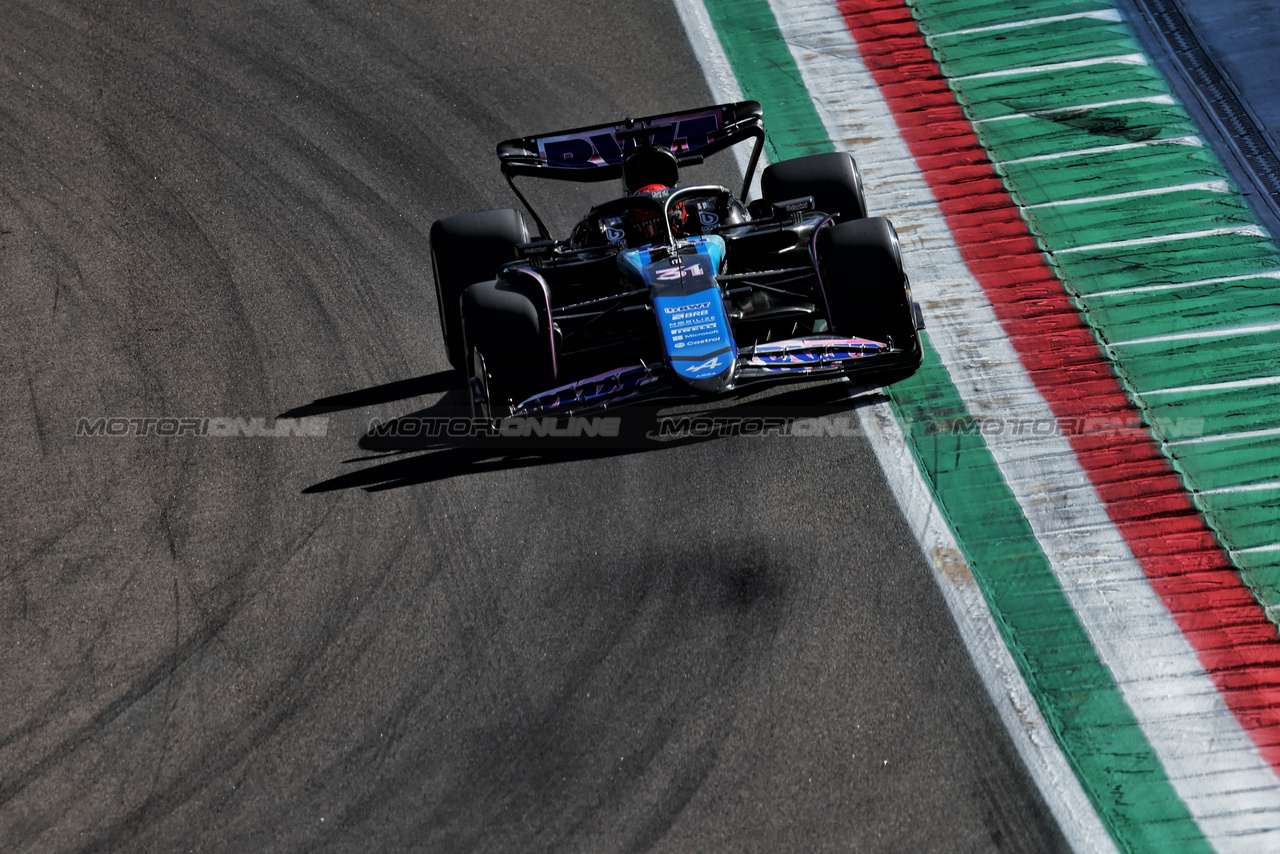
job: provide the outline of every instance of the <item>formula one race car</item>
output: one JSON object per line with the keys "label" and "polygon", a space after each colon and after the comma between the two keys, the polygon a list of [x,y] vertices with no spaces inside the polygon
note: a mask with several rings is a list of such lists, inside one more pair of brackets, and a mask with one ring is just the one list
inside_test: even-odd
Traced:
{"label": "formula one race car", "polygon": [[[887,219],[868,217],[860,176],[852,157],[843,152],[816,155],[770,164],[761,175],[762,198],[747,204],[722,185],[680,186],[680,170],[740,142],[754,140],[741,196],[745,197],[765,140],[760,104],[746,101],[505,141],[496,150],[509,184],[537,225],[538,239],[531,239],[525,216],[512,208],[460,214],[433,223],[430,236],[442,331],[451,364],[466,375],[476,417],[577,415],[623,404],[725,395],[771,383],[849,377],[868,385],[885,385],[911,375],[921,362],[921,311],[911,299],[894,229]],[[520,175],[584,182],[621,179],[627,195],[592,208],[565,239],[555,240],[513,181]]]}

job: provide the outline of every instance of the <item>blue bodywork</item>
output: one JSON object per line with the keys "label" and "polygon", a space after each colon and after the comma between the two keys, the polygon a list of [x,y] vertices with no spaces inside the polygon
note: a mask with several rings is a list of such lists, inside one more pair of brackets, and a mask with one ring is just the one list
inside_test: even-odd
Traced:
{"label": "blue bodywork", "polygon": [[515,406],[516,415],[597,409],[646,398],[676,397],[671,378],[689,391],[708,396],[724,393],[738,386],[790,376],[838,373],[856,361],[889,351],[885,343],[828,334],[810,334],[775,342],[759,343],[740,351],[734,336],[717,276],[723,271],[727,247],[719,235],[702,235],[679,241],[672,246],[656,245],[622,250],[616,255],[619,271],[638,286],[648,289],[662,345],[664,365],[630,364],[539,393]]}
{"label": "blue bodywork", "polygon": [[674,374],[697,391],[714,394],[731,387],[738,353],[716,276],[720,272],[725,256],[725,245],[722,237],[711,235],[692,238],[673,255],[664,247],[626,250],[618,254],[618,263],[621,270],[650,289],[656,321],[660,331],[665,362]]}

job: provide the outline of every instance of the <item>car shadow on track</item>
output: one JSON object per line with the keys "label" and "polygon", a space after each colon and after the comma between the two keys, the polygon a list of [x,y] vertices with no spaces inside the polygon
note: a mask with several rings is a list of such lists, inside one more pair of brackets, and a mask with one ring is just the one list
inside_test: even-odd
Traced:
{"label": "car shadow on track", "polygon": [[304,494],[357,489],[373,492],[434,482],[460,476],[650,452],[736,436],[776,437],[810,435],[850,436],[859,433],[854,409],[884,398],[880,391],[864,389],[852,395],[848,384],[828,382],[768,391],[740,400],[719,400],[661,407],[645,406],[622,407],[584,417],[516,419],[497,428],[472,418],[456,376],[449,371],[319,399],[279,417],[300,417],[378,404],[444,391],[443,397],[430,406],[384,422],[375,420],[357,445],[371,454],[344,461],[344,465],[374,463],[368,467],[344,473],[304,488]]}
{"label": "car shadow on track", "polygon": [[277,418],[300,418],[321,415],[403,400],[414,397],[453,391],[458,385],[457,375],[451,371],[443,371],[432,374],[389,383],[357,391],[324,397],[280,414]]}

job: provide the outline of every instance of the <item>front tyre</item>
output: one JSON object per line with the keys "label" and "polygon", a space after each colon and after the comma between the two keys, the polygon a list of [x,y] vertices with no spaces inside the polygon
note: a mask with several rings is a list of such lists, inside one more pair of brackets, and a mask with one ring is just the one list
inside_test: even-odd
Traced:
{"label": "front tyre", "polygon": [[817,241],[818,262],[829,311],[829,328],[840,335],[864,338],[890,344],[895,348],[919,354],[921,349],[916,317],[895,231],[888,219],[869,218],[827,226],[819,233]]}
{"label": "front tyre", "polygon": [[466,368],[474,399],[479,404],[476,392],[486,400],[479,410],[487,417],[500,417],[510,413],[512,406],[539,392],[546,391],[554,386],[554,358],[551,337],[544,314],[528,296],[513,289],[509,283],[500,280],[474,284],[464,291],[460,302],[462,330],[467,357]]}
{"label": "front tyre", "polygon": [[430,229],[430,242],[441,328],[450,364],[457,369],[467,371],[461,324],[460,298],[466,289],[476,283],[495,279],[505,264],[517,258],[516,246],[529,240],[528,226],[522,214],[514,209],[501,209],[460,214],[436,221]]}

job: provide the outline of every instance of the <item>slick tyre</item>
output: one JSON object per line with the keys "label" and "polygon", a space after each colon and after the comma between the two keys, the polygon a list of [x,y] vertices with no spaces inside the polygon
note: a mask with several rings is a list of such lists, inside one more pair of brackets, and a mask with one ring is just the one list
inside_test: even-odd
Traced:
{"label": "slick tyre", "polygon": [[446,345],[450,364],[460,370],[466,370],[461,322],[460,299],[466,289],[476,283],[495,279],[505,263],[516,259],[516,246],[529,240],[528,226],[522,214],[512,208],[460,214],[436,221],[430,229],[430,243],[442,335]]}
{"label": "slick tyre", "polygon": [[[544,311],[524,294],[516,291],[506,282],[499,280],[472,285],[464,291],[460,302],[467,371],[487,392],[489,408],[497,418],[509,413],[511,404],[517,404],[535,393],[547,390],[554,386],[554,359],[553,346]],[[476,376],[478,370],[483,370],[486,376]]]}
{"label": "slick tyre", "polygon": [[895,231],[887,218],[868,218],[829,226],[818,234],[817,250],[825,295],[829,306],[829,328],[838,334],[889,343],[898,349],[919,352],[920,348],[916,319]]}
{"label": "slick tyre", "polygon": [[761,175],[761,188],[765,199],[774,204],[811,195],[815,202],[815,208],[832,216],[839,222],[862,219],[868,216],[860,173],[852,156],[845,152],[836,152],[809,156],[778,162],[767,167]]}

